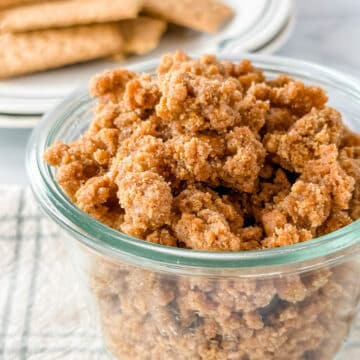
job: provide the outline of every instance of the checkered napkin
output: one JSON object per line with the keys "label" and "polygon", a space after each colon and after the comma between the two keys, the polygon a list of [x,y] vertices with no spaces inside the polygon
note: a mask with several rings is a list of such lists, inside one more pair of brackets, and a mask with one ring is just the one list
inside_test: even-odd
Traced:
{"label": "checkered napkin", "polygon": [[97,334],[87,311],[74,277],[74,273],[64,247],[64,240],[60,235],[57,227],[40,212],[29,189],[12,186],[0,186],[0,360],[50,360],[54,359],[73,360],[109,360],[108,356],[103,349],[100,337]]}
{"label": "checkered napkin", "polygon": [[[0,186],[0,360],[11,360],[109,360],[108,356],[103,349],[100,337],[97,333],[80,294],[64,244],[57,227],[40,212],[30,191],[16,186]],[[341,360],[360,360],[360,317],[359,315]]]}

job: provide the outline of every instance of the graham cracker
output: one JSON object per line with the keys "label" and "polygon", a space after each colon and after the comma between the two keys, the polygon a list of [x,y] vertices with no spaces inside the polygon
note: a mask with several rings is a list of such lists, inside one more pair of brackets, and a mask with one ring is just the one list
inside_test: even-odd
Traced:
{"label": "graham cracker", "polygon": [[159,42],[162,35],[165,31],[167,27],[167,23],[163,20],[151,18],[149,17],[141,16],[135,19],[121,21],[119,24],[124,40],[124,45],[122,50],[124,53],[141,54],[147,53],[156,48]]}
{"label": "graham cracker", "polygon": [[230,18],[232,16],[233,12],[231,8],[215,0],[144,0],[143,8],[145,12],[158,16],[170,22],[197,30],[208,32],[216,32],[223,22]]}
{"label": "graham cracker", "polygon": [[37,3],[29,5],[16,7],[4,10],[0,12],[0,30],[8,32],[23,32],[37,30],[72,26],[77,25],[99,23],[109,22],[132,18],[136,17],[141,6],[142,0],[74,0],[68,1],[61,0],[59,1],[54,1]]}
{"label": "graham cracker", "polygon": [[0,55],[0,78],[4,78],[59,67],[66,65],[108,56],[120,52],[123,45],[123,38],[118,24],[110,23],[112,24],[100,24],[52,30],[48,30],[25,33],[14,34],[8,33],[0,35],[0,48],[4,50]]}

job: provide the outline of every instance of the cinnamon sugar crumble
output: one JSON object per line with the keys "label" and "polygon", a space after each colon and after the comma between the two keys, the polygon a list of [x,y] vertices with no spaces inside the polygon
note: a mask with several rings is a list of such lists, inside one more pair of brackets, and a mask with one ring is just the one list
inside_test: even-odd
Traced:
{"label": "cinnamon sugar crumble", "polygon": [[[140,238],[163,244],[162,234],[170,234],[176,241],[169,241],[175,246],[181,244],[193,249],[233,251],[281,246],[307,240],[317,235],[317,228],[323,235],[325,222],[339,211],[353,219],[358,216],[357,183],[360,177],[359,150],[360,136],[351,133],[342,123],[340,114],[333,108],[326,106],[327,96],[321,88],[310,86],[284,75],[272,80],[266,80],[264,75],[247,61],[234,64],[207,55],[193,61],[182,52],[164,57],[154,77],[121,69],[107,72],[94,78],[90,90],[99,100],[95,113],[95,118],[84,135],[72,144],[55,143],[45,154],[45,160],[50,164],[58,167],[58,182],[81,209],[118,230]],[[246,210],[242,206],[245,196],[250,205]],[[247,234],[257,228],[249,241]],[[252,225],[247,227],[244,216]]]}
{"label": "cinnamon sugar crumble", "polygon": [[[117,230],[144,240],[163,245],[202,250],[231,251],[256,250],[278,247],[303,242],[339,229],[360,217],[360,136],[352,132],[342,123],[341,114],[327,105],[325,90],[282,75],[270,81],[246,59],[237,64],[217,60],[215,56],[206,55],[194,60],[181,52],[163,57],[155,76],[139,74],[123,69],[108,71],[95,77],[91,84],[91,94],[98,98],[94,119],[82,137],[70,144],[56,143],[44,153],[46,162],[58,168],[57,180],[69,197],[80,209]],[[107,344],[113,353],[123,359],[331,359],[347,330],[348,322],[336,316],[336,304],[347,306],[355,279],[342,265],[334,269],[325,268],[305,274],[265,280],[230,279],[174,278],[121,264],[101,261],[94,273],[94,289],[99,299],[100,314]]]}

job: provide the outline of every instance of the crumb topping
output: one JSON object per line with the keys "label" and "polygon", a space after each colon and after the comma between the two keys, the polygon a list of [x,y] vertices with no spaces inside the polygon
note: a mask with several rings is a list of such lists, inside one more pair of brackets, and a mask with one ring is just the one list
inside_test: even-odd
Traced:
{"label": "crumb topping", "polygon": [[50,165],[58,167],[57,180],[74,203],[93,217],[122,232],[155,243],[192,249],[232,251],[270,248],[306,241],[346,225],[360,216],[360,136],[352,132],[342,123],[341,114],[326,104],[327,98],[323,89],[307,85],[284,74],[269,80],[246,59],[236,64],[226,61],[219,61],[214,55],[206,55],[193,60],[181,51],[163,57],[155,75],[137,73],[124,69],[108,71],[95,77],[91,83],[91,92],[98,100],[94,118],[88,129],[80,138],[69,144],[57,142],[46,151],[45,159]]}

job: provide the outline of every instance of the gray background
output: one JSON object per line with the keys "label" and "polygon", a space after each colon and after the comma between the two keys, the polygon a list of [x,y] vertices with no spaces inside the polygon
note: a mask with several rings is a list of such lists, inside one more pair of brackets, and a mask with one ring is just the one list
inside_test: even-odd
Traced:
{"label": "gray background", "polygon": [[[296,0],[297,10],[297,18],[295,28],[288,42],[277,54],[317,62],[327,66],[330,66],[354,75],[360,78],[360,0],[355,0]],[[8,130],[0,129],[0,183],[5,183],[27,184],[27,179],[24,165],[25,147],[31,130]]]}

